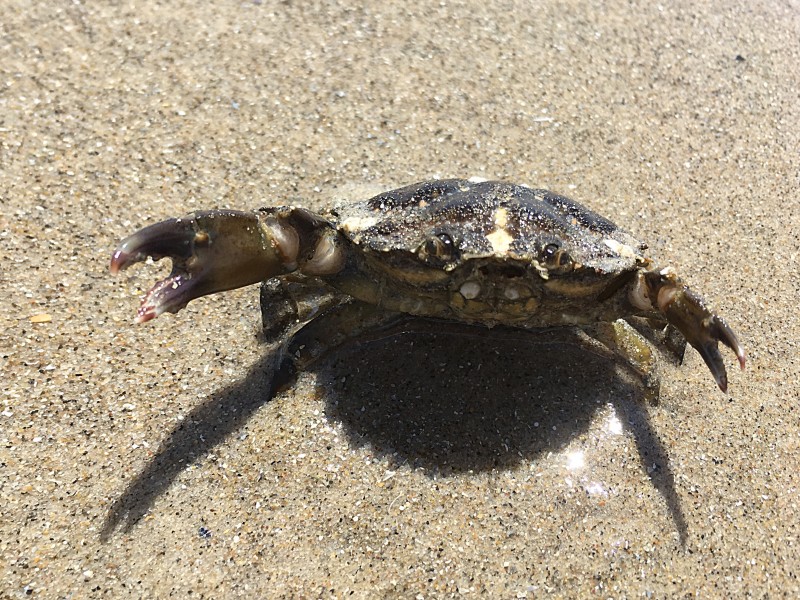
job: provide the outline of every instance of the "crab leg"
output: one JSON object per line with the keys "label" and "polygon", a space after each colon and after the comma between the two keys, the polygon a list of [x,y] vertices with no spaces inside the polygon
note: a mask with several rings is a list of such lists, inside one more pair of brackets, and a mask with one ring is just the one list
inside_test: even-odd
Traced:
{"label": "crab leg", "polygon": [[670,268],[645,272],[639,282],[645,284],[634,289],[634,295],[645,293],[651,304],[665,315],[666,319],[682,333],[689,344],[699,352],[723,392],[727,391],[727,375],[722,356],[718,348],[718,341],[734,351],[741,369],[745,368],[746,358],[744,349],[733,331],[722,318],[709,310],[701,297],[686,286]]}
{"label": "crab leg", "polygon": [[149,321],[164,312],[177,312],[193,299],[206,295],[241,287],[296,270],[299,266],[313,272],[340,268],[340,253],[326,221],[300,209],[283,208],[252,212],[216,210],[193,213],[183,218],[170,219],[147,227],[124,239],[113,253],[109,270],[114,274],[150,257],[156,260],[166,257],[173,259],[172,274],[154,285],[144,298],[135,319],[139,323]]}

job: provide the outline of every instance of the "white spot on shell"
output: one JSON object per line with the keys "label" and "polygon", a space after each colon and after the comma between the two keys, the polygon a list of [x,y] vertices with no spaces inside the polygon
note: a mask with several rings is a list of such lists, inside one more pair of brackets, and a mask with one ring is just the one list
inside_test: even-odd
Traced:
{"label": "white spot on shell", "polygon": [[606,238],[602,242],[613,251],[622,257],[630,259],[635,259],[637,255],[636,251],[629,246],[611,238]]}
{"label": "white spot on shell", "polygon": [[507,254],[513,239],[506,229],[507,224],[508,212],[505,207],[499,207],[495,210],[494,217],[495,230],[486,236],[491,244],[495,255],[503,256]]}
{"label": "white spot on shell", "polygon": [[502,230],[497,230],[487,235],[487,238],[491,244],[493,252],[497,255],[502,256],[507,253],[514,238],[506,231],[501,229]]}
{"label": "white spot on shell", "polygon": [[502,207],[498,207],[494,214],[494,221],[496,228],[500,229],[507,227],[508,212],[506,208]]}
{"label": "white spot on shell", "polygon": [[461,294],[465,299],[470,300],[477,298],[481,292],[481,288],[479,283],[475,281],[465,281],[461,286],[459,290]]}
{"label": "white spot on shell", "polygon": [[341,229],[350,233],[364,230],[376,224],[380,220],[376,217],[362,217],[352,216],[344,220],[340,225]]}
{"label": "white spot on shell", "polygon": [[513,301],[519,299],[520,295],[520,290],[515,286],[511,285],[506,287],[504,291],[504,296],[509,300]]}
{"label": "white spot on shell", "polygon": [[488,181],[488,180],[489,179],[478,176],[473,176],[468,179],[468,182],[473,183],[482,183]]}

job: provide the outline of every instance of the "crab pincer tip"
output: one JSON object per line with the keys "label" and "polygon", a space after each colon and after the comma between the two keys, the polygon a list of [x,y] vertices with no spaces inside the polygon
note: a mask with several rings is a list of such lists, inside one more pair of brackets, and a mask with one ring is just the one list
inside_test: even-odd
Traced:
{"label": "crab pincer tip", "polygon": [[723,335],[720,339],[725,344],[734,351],[741,370],[744,370],[746,365],[746,355],[743,347],[736,336],[728,326],[723,324]]}
{"label": "crab pincer tip", "polygon": [[157,311],[151,306],[143,306],[138,309],[136,317],[134,319],[134,324],[140,324],[145,323],[157,317],[158,315]]}
{"label": "crab pincer tip", "polygon": [[116,275],[127,267],[128,260],[130,255],[122,249],[118,248],[114,252],[112,256],[110,264],[109,269],[112,275]]}

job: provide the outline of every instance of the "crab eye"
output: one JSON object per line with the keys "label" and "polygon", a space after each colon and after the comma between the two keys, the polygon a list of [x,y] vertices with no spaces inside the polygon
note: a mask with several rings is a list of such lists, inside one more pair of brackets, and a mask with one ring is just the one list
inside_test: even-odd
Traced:
{"label": "crab eye", "polygon": [[557,273],[565,273],[569,272],[573,269],[574,263],[573,259],[565,249],[561,248],[559,244],[555,243],[548,243],[543,250],[543,261],[548,270]]}
{"label": "crab eye", "polygon": [[457,248],[455,243],[450,235],[444,232],[440,232],[433,235],[425,241],[420,249],[419,254],[422,259],[430,262],[439,263],[443,263],[450,262],[456,258],[457,252]]}

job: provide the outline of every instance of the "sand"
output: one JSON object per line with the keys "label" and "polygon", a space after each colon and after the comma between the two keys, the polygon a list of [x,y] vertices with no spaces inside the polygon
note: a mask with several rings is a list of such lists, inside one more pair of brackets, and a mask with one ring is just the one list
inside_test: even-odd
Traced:
{"label": "sand", "polygon": [[[336,598],[797,596],[800,436],[798,337],[800,193],[800,3],[791,2],[439,2],[431,3],[239,2],[35,3],[7,0],[0,5],[0,350],[0,597],[75,598]],[[741,373],[729,352],[730,394],[720,393],[695,351],[679,366],[664,365],[661,401],[654,406],[608,362],[580,349],[520,339],[465,340],[442,334],[407,335],[340,350],[270,401],[270,355],[259,339],[258,289],[252,287],[205,300],[143,326],[131,323],[140,296],[169,266],[142,266],[114,279],[107,268],[116,241],[140,227],[197,209],[302,202],[313,209],[354,189],[386,189],[432,177],[493,177],[544,187],[575,197],[645,239],[663,264],[671,264],[725,316],[747,347],[749,366]]]}

